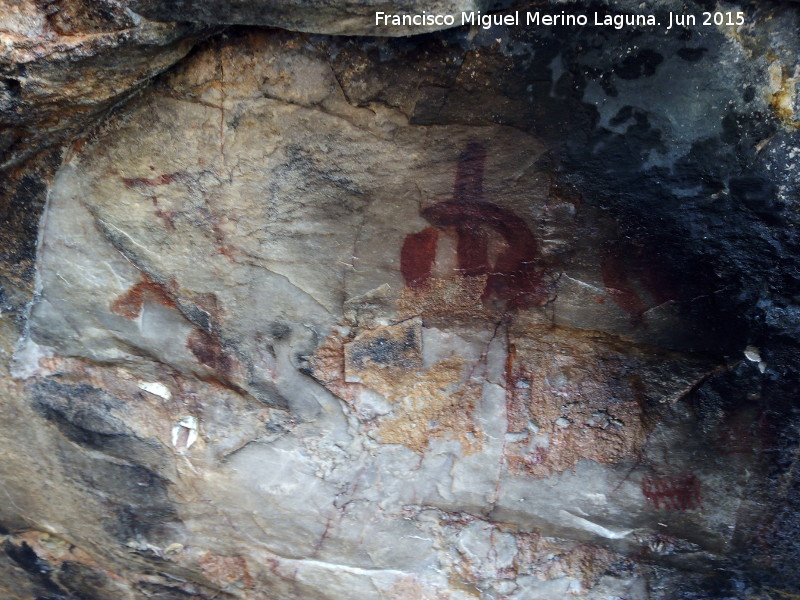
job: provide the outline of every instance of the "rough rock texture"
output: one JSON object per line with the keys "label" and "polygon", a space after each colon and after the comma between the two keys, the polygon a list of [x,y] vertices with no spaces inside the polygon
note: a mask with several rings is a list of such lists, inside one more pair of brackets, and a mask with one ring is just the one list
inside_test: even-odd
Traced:
{"label": "rough rock texture", "polygon": [[170,66],[186,54],[204,30],[203,26],[150,23],[112,0],[90,2],[11,0],[0,7],[0,168],[18,164],[41,149],[75,136],[111,107],[123,100],[155,74]]}
{"label": "rough rock texture", "polygon": [[289,30],[323,34],[401,36],[446,29],[442,23],[436,24],[404,25],[392,28],[376,26],[375,12],[382,12],[402,17],[423,13],[431,15],[456,17],[459,26],[462,12],[484,11],[501,3],[484,0],[439,0],[423,3],[416,0],[346,0],[333,2],[329,0],[207,0],[200,2],[181,0],[128,0],[127,5],[134,11],[156,21],[187,21],[211,24],[224,24],[255,25],[284,28]]}
{"label": "rough rock texture", "polygon": [[[156,71],[187,53],[201,26],[131,23],[169,38],[147,47],[163,61],[145,68],[137,44],[97,55],[140,74],[104,88],[102,70],[86,70],[85,103],[66,94],[14,113],[33,132],[15,152],[2,189],[5,233],[0,264],[0,399],[0,536],[0,591],[6,598],[537,599],[790,598],[798,594],[797,499],[798,272],[797,215],[799,10],[794,3],[747,4],[743,27],[646,28],[476,27],[392,40],[319,36],[253,28],[233,28],[207,41],[90,129],[84,126]],[[107,15],[65,3],[48,27],[108,28]],[[66,118],[51,142],[84,131],[61,151],[44,146],[46,112]],[[208,24],[235,21],[210,3],[183,17]],[[139,8],[150,18],[169,19],[179,3],[150,3]],[[349,23],[324,12],[325,31],[351,32]],[[296,24],[248,19],[317,32],[319,20]],[[668,1],[653,8],[666,22],[667,9],[689,11]],[[44,55],[39,71],[53,73],[58,61]],[[116,3],[115,19],[138,18]],[[72,119],[72,103],[90,106]]]}

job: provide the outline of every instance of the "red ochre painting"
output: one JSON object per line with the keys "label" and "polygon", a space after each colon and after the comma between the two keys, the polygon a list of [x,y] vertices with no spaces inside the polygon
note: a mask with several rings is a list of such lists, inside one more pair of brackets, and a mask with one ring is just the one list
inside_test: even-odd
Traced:
{"label": "red ochre painting", "polygon": [[[463,277],[487,276],[482,298],[495,297],[506,302],[507,309],[522,308],[534,304],[540,296],[542,277],[537,240],[525,221],[510,210],[485,200],[483,192],[483,180],[486,151],[483,145],[471,142],[461,155],[456,174],[452,200],[440,202],[422,210],[421,215],[433,226],[406,236],[401,252],[401,271],[407,286],[417,288],[425,286],[430,280],[436,260],[436,252],[440,235],[456,235],[457,274]],[[489,244],[492,233],[501,236],[506,245],[492,264],[490,260]]]}
{"label": "red ochre painting", "polygon": [[690,472],[677,475],[665,477],[645,477],[642,482],[642,493],[657,510],[663,509],[670,510],[685,510],[702,509],[700,490],[700,483],[697,477]]}

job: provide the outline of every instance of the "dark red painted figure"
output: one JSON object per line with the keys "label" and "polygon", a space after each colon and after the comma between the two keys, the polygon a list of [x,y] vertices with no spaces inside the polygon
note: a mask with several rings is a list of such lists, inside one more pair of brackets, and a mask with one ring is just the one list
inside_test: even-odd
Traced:
{"label": "dark red painted figure", "polygon": [[[423,210],[421,214],[432,226],[420,232],[407,235],[401,251],[401,272],[408,287],[423,287],[430,278],[436,258],[436,249],[440,230],[451,227],[457,237],[458,273],[464,276],[488,276],[483,294],[484,300],[493,294],[498,298],[507,301],[507,308],[521,308],[534,303],[540,295],[542,272],[539,267],[538,244],[528,225],[509,210],[484,200],[483,193],[483,177],[486,154],[485,148],[477,143],[471,143],[462,154],[457,169],[452,200],[438,203]],[[507,246],[492,266],[489,259],[489,235],[492,231],[502,236]]]}
{"label": "dark red painted figure", "polygon": [[754,454],[757,441],[751,430],[751,424],[741,419],[737,419],[733,417],[729,417],[724,424],[715,441],[721,454],[729,455],[734,454]]}
{"label": "dark red painted figure", "polygon": [[406,284],[411,287],[418,287],[425,284],[431,276],[438,240],[438,231],[434,228],[427,228],[419,233],[407,234],[401,252],[401,271]]}
{"label": "dark red painted figure", "polygon": [[686,510],[702,508],[702,503],[700,493],[700,483],[696,476],[690,472],[668,477],[645,477],[642,481],[642,493],[649,501],[653,503],[656,509],[679,510]]}
{"label": "dark red painted figure", "polygon": [[644,249],[635,245],[616,242],[607,242],[601,249],[601,272],[606,290],[616,304],[630,315],[633,327],[645,326],[644,313],[653,306],[647,306],[635,288],[634,281],[651,296],[653,301],[658,305],[677,299],[678,296],[668,283],[666,277],[650,259]]}

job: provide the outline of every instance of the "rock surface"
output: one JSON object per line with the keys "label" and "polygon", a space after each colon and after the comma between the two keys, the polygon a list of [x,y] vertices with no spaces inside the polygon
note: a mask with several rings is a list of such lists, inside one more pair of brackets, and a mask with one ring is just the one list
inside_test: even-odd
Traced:
{"label": "rock surface", "polygon": [[[746,27],[589,29],[504,27],[461,29],[404,39],[342,38],[241,27],[190,48],[210,24],[242,22],[345,34],[368,6],[337,5],[309,21],[298,11],[296,24],[228,13],[209,2],[184,25],[130,22],[122,29],[162,36],[143,53],[138,42],[91,55],[130,66],[127,78],[101,84],[105,71],[73,61],[89,82],[77,101],[68,93],[8,110],[35,133],[13,153],[3,195],[10,241],[2,258],[0,469],[2,475],[0,589],[7,598],[554,599],[780,598],[800,593],[797,584],[797,351],[797,66],[799,10],[792,3],[745,5]],[[48,23],[120,43],[107,18],[63,6]],[[11,5],[19,37],[43,35],[32,5]],[[186,54],[179,63],[90,129],[85,125],[152,75]],[[152,19],[173,20],[179,3],[140,3],[134,8]],[[48,134],[41,118],[49,110],[67,119]],[[38,72],[56,72],[59,62],[44,53]],[[123,4],[113,4],[116,23],[135,18]],[[61,154],[44,146],[78,132]]]}
{"label": "rock surface", "polygon": [[207,28],[202,26],[150,23],[111,0],[98,2],[35,2],[31,0],[13,0],[0,6],[0,156],[0,167],[18,165],[41,149],[75,136],[110,108],[124,100],[153,76],[182,58]]}
{"label": "rock surface", "polygon": [[[423,3],[416,0],[349,0],[333,2],[329,0],[284,0],[277,2],[273,0],[207,0],[203,2],[194,2],[182,0],[129,0],[127,4],[131,10],[156,21],[186,21],[218,25],[258,25],[311,33],[343,35],[375,35],[396,37],[447,29],[444,17],[451,16],[461,25],[461,13],[485,11],[499,3],[486,0],[439,0]],[[438,23],[426,23],[417,18],[415,22],[409,22],[393,27],[386,27],[376,21],[378,11],[401,18],[425,14],[439,16]]]}

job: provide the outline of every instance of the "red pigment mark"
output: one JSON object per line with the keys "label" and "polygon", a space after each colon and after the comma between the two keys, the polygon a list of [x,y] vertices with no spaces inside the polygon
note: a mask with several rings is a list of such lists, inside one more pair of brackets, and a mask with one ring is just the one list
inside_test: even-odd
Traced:
{"label": "red pigment mark", "polygon": [[142,281],[132,287],[126,292],[118,297],[111,305],[111,311],[124,318],[131,320],[136,319],[140,314],[145,301],[151,301],[168,307],[175,308],[176,304],[168,290],[162,285],[148,278],[143,277]]}
{"label": "red pigment mark", "polygon": [[641,325],[646,307],[631,285],[617,246],[612,244],[607,244],[602,248],[601,263],[601,272],[605,287],[609,295],[619,307],[631,316],[632,322],[635,326]]}
{"label": "red pigment mark", "polygon": [[630,315],[633,327],[645,325],[644,314],[648,307],[634,288],[634,281],[638,282],[644,291],[648,292],[657,305],[677,299],[677,295],[666,282],[666,275],[651,262],[641,249],[628,244],[624,245],[614,242],[609,242],[604,245],[601,251],[601,273],[607,293],[617,305]]}
{"label": "red pigment mark", "polygon": [[164,211],[159,209],[154,212],[155,215],[163,221],[165,227],[169,229],[174,231],[176,229],[174,223],[176,212],[174,211]]}
{"label": "red pigment mark", "polygon": [[[127,188],[136,188],[138,189],[166,185],[177,181],[186,180],[186,172],[181,171],[177,172],[158,175],[150,178],[144,177],[130,178],[120,177]],[[226,243],[224,233],[216,221],[212,225],[217,251],[228,258],[232,262],[238,262],[235,257],[233,249]],[[164,223],[165,227],[171,230],[175,230],[175,211],[164,211],[159,209],[154,212],[155,216],[161,219]],[[151,196],[154,207],[158,205],[158,200],[156,196]],[[153,165],[149,169],[154,170]]]}
{"label": "red pigment mark", "polygon": [[196,293],[192,295],[192,299],[195,305],[215,319],[219,318],[223,312],[221,304],[215,293],[211,292],[207,293]]}
{"label": "red pigment mark", "polygon": [[[492,294],[508,302],[508,308],[521,308],[533,303],[541,286],[542,272],[538,267],[538,245],[532,232],[523,219],[506,209],[483,200],[483,171],[486,153],[481,145],[472,143],[461,156],[454,185],[453,200],[438,203],[423,210],[420,215],[437,228],[454,228],[457,236],[458,273],[463,276],[488,276],[483,294],[484,300]],[[429,281],[436,256],[436,243],[439,237],[429,228],[420,232],[406,236],[401,253],[401,271],[408,287],[420,287]],[[495,232],[503,238],[507,247],[491,266],[489,259],[488,232]]]}
{"label": "red pigment mark", "polygon": [[508,345],[505,367],[505,377],[507,421],[507,433],[519,433],[525,431],[530,418],[528,407],[531,393],[530,388],[530,379],[527,373],[521,373],[515,369],[517,353],[514,343]]}
{"label": "red pigment mark", "polygon": [[715,441],[722,454],[756,454],[760,452],[766,452],[775,449],[776,437],[775,424],[769,413],[763,412],[756,421],[745,415],[733,415],[726,418],[721,430]]}
{"label": "red pigment mark", "polygon": [[418,287],[426,282],[430,277],[435,257],[438,238],[438,230],[434,228],[427,228],[420,232],[407,235],[401,250],[401,272],[408,287]]}
{"label": "red pigment mark", "polygon": [[774,452],[780,450],[779,436],[780,436],[782,420],[777,417],[777,413],[766,411],[761,414],[757,424],[756,429],[762,452]]}
{"label": "red pigment mark", "polygon": [[80,154],[83,150],[87,140],[86,138],[79,138],[74,141],[72,147],[72,151],[76,154]]}
{"label": "red pigment mark", "polygon": [[483,202],[483,175],[486,156],[485,148],[477,142],[469,144],[460,157],[455,180],[453,197],[456,202]]}
{"label": "red pigment mark", "polygon": [[676,476],[656,478],[647,476],[643,479],[641,487],[643,495],[653,504],[657,510],[663,508],[669,510],[688,510],[702,508],[699,479],[692,473],[685,473]]}
{"label": "red pigment mark", "polygon": [[673,286],[663,268],[660,268],[645,256],[639,255],[636,272],[645,289],[651,294],[657,305],[678,299],[680,295],[677,288]]}
{"label": "red pigment mark", "polygon": [[742,419],[737,419],[733,417],[729,417],[726,421],[715,441],[719,448],[721,453],[726,455],[739,454],[751,454],[755,452],[755,448],[756,440],[752,433],[750,424]]}
{"label": "red pigment mark", "polygon": [[224,256],[233,263],[239,263],[234,254],[234,250],[227,244],[223,230],[217,222],[212,222],[212,228],[215,238],[215,245],[219,253]]}
{"label": "red pigment mark", "polygon": [[462,272],[464,276],[478,276],[487,273],[490,268],[488,256],[488,237],[486,233],[482,228],[462,224],[456,226],[456,231],[458,240],[457,245],[458,268]]}
{"label": "red pigment mark", "polygon": [[130,178],[122,177],[121,179],[127,188],[137,188],[150,187],[170,184],[180,178],[185,173],[179,172],[168,174],[162,174],[152,178],[146,178],[142,177],[134,178]]}
{"label": "red pigment mark", "polygon": [[[526,296],[537,289],[541,281],[541,272],[536,268],[538,252],[538,246],[532,233],[523,220],[504,208],[488,203],[473,203],[443,202],[423,210],[422,215],[434,225],[441,227],[455,226],[459,236],[458,251],[458,266],[463,275],[488,275],[484,298],[494,293],[500,298],[510,301],[510,307],[517,308],[525,304]],[[488,263],[487,248],[484,227],[492,229],[501,235],[509,246],[497,259],[493,268]]]}
{"label": "red pigment mark", "polygon": [[190,334],[187,340],[187,346],[200,363],[229,376],[232,366],[231,359],[225,353],[219,342],[209,334],[203,331],[197,330]]}

